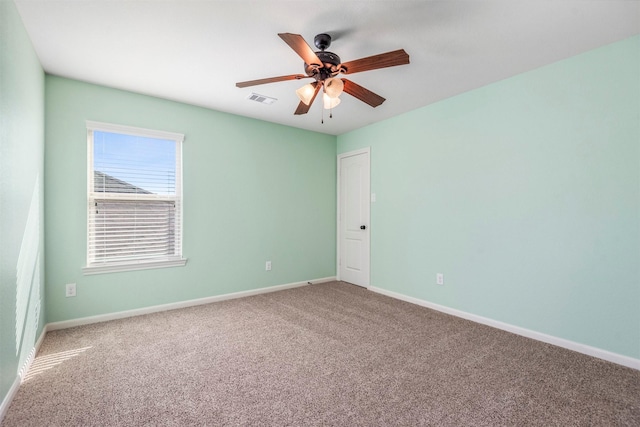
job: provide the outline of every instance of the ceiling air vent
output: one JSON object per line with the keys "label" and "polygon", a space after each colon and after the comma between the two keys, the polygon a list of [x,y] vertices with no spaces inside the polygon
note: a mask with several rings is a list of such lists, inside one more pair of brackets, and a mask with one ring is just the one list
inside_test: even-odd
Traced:
{"label": "ceiling air vent", "polygon": [[247,99],[258,102],[264,104],[270,105],[274,103],[278,99],[254,93],[251,93],[247,98]]}

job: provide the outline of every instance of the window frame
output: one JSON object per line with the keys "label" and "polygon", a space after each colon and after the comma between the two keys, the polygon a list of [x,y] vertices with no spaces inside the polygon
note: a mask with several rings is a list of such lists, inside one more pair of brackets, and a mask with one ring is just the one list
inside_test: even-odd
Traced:
{"label": "window frame", "polygon": [[[182,266],[186,265],[187,259],[182,255],[183,243],[183,211],[184,201],[182,183],[182,148],[184,140],[183,134],[101,122],[86,120],[87,138],[87,173],[86,212],[87,216],[86,241],[86,264],[82,269],[84,275],[100,274],[114,272],[140,270]],[[90,249],[91,217],[89,213],[89,206],[92,200],[98,199],[93,193],[94,169],[94,144],[93,135],[95,131],[122,134],[130,136],[170,140],[176,142],[176,163],[175,196],[170,197],[159,195],[154,198],[147,194],[139,198],[126,193],[120,196],[107,193],[99,199],[126,200],[156,200],[160,201],[167,200],[177,200],[176,215],[179,221],[179,228],[176,238],[180,240],[176,248],[177,255],[169,257],[154,259],[130,260],[114,262],[92,262],[90,255]]]}

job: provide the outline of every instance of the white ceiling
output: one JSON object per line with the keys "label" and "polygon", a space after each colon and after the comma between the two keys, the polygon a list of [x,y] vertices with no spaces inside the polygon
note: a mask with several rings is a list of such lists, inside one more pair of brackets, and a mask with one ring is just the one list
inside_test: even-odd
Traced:
{"label": "white ceiling", "polygon": [[[299,1],[89,0],[14,0],[45,71],[52,74],[150,95],[300,128],[338,135],[482,86],[640,33],[640,0],[489,0],[409,1]],[[312,47],[315,34],[327,32],[335,39],[328,50],[339,55],[343,62],[402,48],[409,52],[411,64],[349,75],[351,80],[386,98],[386,102],[374,109],[345,93],[331,120],[326,112],[321,125],[321,104],[318,99],[307,115],[293,116],[298,100],[294,91],[308,81],[288,81],[240,89],[235,87],[235,82],[304,72],[302,60],[276,35],[283,32],[301,34]],[[265,105],[245,99],[252,92],[277,98],[273,105]]]}

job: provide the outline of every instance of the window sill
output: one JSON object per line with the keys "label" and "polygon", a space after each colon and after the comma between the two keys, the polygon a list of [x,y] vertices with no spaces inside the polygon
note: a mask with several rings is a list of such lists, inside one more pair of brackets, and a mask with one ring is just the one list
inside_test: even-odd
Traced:
{"label": "window sill", "polygon": [[133,263],[109,264],[95,265],[89,265],[82,268],[83,274],[86,275],[102,274],[116,272],[130,271],[152,269],[183,266],[187,264],[187,259],[178,259],[176,260],[146,261],[142,261]]}

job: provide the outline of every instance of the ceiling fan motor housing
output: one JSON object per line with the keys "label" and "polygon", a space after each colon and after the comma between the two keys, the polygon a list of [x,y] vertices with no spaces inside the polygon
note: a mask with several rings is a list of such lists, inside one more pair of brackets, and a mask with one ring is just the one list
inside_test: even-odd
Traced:
{"label": "ceiling fan motor housing", "polygon": [[339,56],[332,52],[325,51],[331,44],[331,35],[324,33],[322,33],[315,36],[314,41],[315,46],[321,51],[314,52],[322,64],[309,64],[305,63],[305,73],[309,76],[314,78],[318,81],[323,81],[328,78],[335,77],[338,73],[342,71],[340,67],[341,61]]}
{"label": "ceiling fan motor housing", "polygon": [[341,60],[339,56],[333,52],[323,51],[315,52],[318,58],[322,62],[322,66],[318,66],[318,64],[305,64],[305,72],[308,76],[313,77],[317,80],[321,81],[331,77],[335,77],[341,70],[340,66]]}

